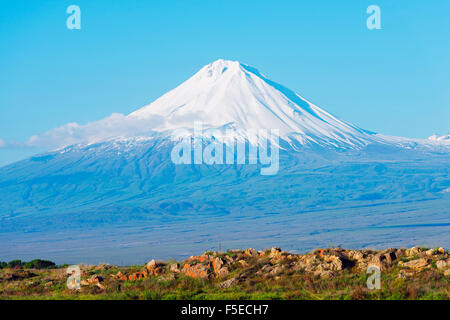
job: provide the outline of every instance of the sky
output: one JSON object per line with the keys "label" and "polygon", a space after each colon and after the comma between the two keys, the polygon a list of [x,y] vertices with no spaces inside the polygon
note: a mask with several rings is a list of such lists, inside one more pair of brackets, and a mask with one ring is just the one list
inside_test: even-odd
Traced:
{"label": "sky", "polygon": [[[45,149],[20,145],[31,137],[69,123],[83,124],[107,117],[114,113],[127,114],[149,103],[189,78],[203,66],[220,58],[234,60],[256,67],[269,78],[290,88],[315,104],[337,116],[368,130],[390,135],[419,138],[425,138],[433,134],[450,134],[450,122],[450,0],[421,1],[413,0],[366,0],[343,1],[328,0],[264,1],[221,1],[75,0],[30,1],[26,0],[0,0],[0,167],[44,150]],[[65,24],[69,15],[65,10],[73,3],[81,8],[81,30],[69,30]],[[366,25],[368,5],[379,5],[381,12],[381,29],[369,30]]]}

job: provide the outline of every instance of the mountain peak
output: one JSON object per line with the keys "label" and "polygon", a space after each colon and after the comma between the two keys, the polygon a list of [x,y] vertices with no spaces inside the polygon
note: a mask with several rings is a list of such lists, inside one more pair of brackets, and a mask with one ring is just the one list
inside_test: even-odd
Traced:
{"label": "mountain peak", "polygon": [[265,77],[255,68],[234,61],[219,59],[205,66],[189,79],[150,104],[132,113],[127,117],[141,119],[150,119],[155,116],[163,121],[153,129],[160,132],[179,129],[193,128],[195,122],[202,122],[204,127],[215,128],[231,127],[241,130],[278,129],[282,139],[289,140],[293,139],[302,144],[310,143],[331,145],[335,147],[346,146],[365,145],[370,139],[368,132],[335,117],[311,103],[293,91]]}
{"label": "mountain peak", "polygon": [[203,77],[216,79],[227,73],[228,76],[231,73],[239,73],[244,71],[240,62],[236,61],[221,59],[219,59],[206,65],[200,69],[194,77],[197,78],[201,78]]}
{"label": "mountain peak", "polygon": [[228,60],[226,59],[218,59],[208,64],[203,67],[204,68],[215,70],[219,70],[221,71],[225,68],[235,68],[240,66],[241,65],[239,61]]}

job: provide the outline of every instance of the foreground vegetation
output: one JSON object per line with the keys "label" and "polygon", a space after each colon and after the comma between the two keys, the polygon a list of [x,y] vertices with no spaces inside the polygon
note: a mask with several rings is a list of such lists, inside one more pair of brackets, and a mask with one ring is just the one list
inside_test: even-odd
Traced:
{"label": "foreground vegetation", "polygon": [[[144,266],[119,267],[110,265],[80,266],[81,278],[79,289],[68,289],[67,267],[58,267],[49,261],[37,260],[27,263],[20,262],[0,263],[0,299],[450,299],[450,254],[443,249],[413,248],[409,249],[365,250],[346,250],[338,248],[316,250],[312,253],[301,255],[284,252],[277,248],[264,251],[248,250],[231,250],[224,253],[210,252],[179,262],[165,262],[152,260]],[[366,272],[369,266],[376,266],[381,272],[381,289],[367,289],[367,279],[374,274]],[[69,281],[69,285],[76,286],[76,281]]]}

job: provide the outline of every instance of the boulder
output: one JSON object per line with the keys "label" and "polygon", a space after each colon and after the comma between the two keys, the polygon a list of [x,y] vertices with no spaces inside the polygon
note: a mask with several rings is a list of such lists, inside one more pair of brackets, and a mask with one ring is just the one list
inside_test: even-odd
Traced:
{"label": "boulder", "polygon": [[97,284],[104,281],[104,278],[98,275],[94,275],[92,276],[88,279],[88,283],[91,284]]}
{"label": "boulder", "polygon": [[208,279],[210,276],[209,271],[209,267],[202,264],[194,264],[196,265],[185,264],[182,269],[181,272],[187,276],[194,278],[204,279]]}
{"label": "boulder", "polygon": [[325,261],[329,262],[329,268],[330,270],[337,271],[342,270],[344,265],[343,261],[340,257],[336,256],[329,256],[328,258],[327,256]]}
{"label": "boulder", "polygon": [[281,248],[277,247],[272,247],[274,248],[271,248],[269,256],[270,258],[280,256],[281,254]]}
{"label": "boulder", "polygon": [[180,271],[178,263],[174,263],[169,266],[169,271],[173,273],[180,273]]}
{"label": "boulder", "polygon": [[212,263],[214,272],[217,274],[220,269],[221,269],[224,264],[224,262],[221,258],[217,257],[214,259],[213,259]]}
{"label": "boulder", "polygon": [[152,261],[147,262],[146,267],[148,269],[152,269],[156,267],[157,265],[156,260],[154,259],[150,260]]}
{"label": "boulder", "polygon": [[305,271],[310,272],[314,270],[321,262],[319,258],[315,255],[311,254],[309,254],[301,257],[299,261],[298,261],[296,265],[300,268],[302,267],[304,270]]}
{"label": "boulder", "polygon": [[406,256],[410,257],[413,256],[419,255],[422,251],[420,248],[416,247],[412,247],[412,248],[406,250],[405,252]]}
{"label": "boulder", "polygon": [[392,264],[397,258],[396,253],[393,251],[389,251],[391,252],[388,252],[384,254],[385,260],[387,264]]}
{"label": "boulder", "polygon": [[405,267],[406,267],[417,270],[421,270],[429,266],[429,260],[425,258],[421,258],[413,260],[406,262],[400,262],[399,265]]}
{"label": "boulder", "polygon": [[446,267],[450,267],[450,259],[446,259],[448,260],[440,260],[436,261],[436,265],[437,269],[445,269]]}
{"label": "boulder", "polygon": [[244,252],[244,256],[245,255],[249,257],[257,257],[258,255],[257,251],[255,249],[251,248],[248,248],[250,249],[246,249]]}
{"label": "boulder", "polygon": [[223,282],[218,285],[219,288],[224,289],[231,287],[237,284],[238,283],[238,279],[234,278],[232,278]]}
{"label": "boulder", "polygon": [[[353,261],[346,259],[344,255],[336,255],[332,254],[334,255],[324,255],[323,258],[323,262],[318,261],[318,265],[316,262],[314,265],[317,265],[317,270],[322,270],[339,271],[344,269],[345,268],[349,268],[353,267],[355,263]],[[313,270],[310,268],[305,268],[308,269]]]}
{"label": "boulder", "polygon": [[153,259],[147,263],[146,266],[147,270],[152,269],[159,267],[163,267],[167,264],[163,261],[158,261],[154,259]]}
{"label": "boulder", "polygon": [[361,266],[364,266],[364,269],[368,269],[366,268],[369,267],[369,265],[373,265],[377,267],[381,270],[385,270],[387,265],[387,259],[385,255],[381,253],[378,253],[374,255],[368,257],[369,259],[369,263],[367,264],[361,264]]}
{"label": "boulder", "polygon": [[148,274],[144,276],[147,277],[147,275],[158,275],[162,273],[164,268],[166,265],[166,263],[162,261],[157,261],[153,259],[147,263],[146,266],[146,270],[148,273]]}
{"label": "boulder", "polygon": [[350,259],[355,260],[358,262],[364,260],[365,256],[361,251],[357,250],[349,250],[347,254]]}

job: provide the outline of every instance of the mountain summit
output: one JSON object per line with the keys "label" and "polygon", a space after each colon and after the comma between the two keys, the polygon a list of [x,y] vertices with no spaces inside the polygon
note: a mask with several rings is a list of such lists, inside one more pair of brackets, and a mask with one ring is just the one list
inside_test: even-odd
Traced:
{"label": "mountain summit", "polygon": [[277,83],[270,80],[256,69],[247,65],[234,61],[220,59],[205,66],[188,80],[150,104],[130,114],[127,118],[136,119],[150,119],[154,117],[160,117],[164,119],[162,123],[155,127],[155,131],[162,131],[193,127],[194,121],[200,121],[207,127],[216,128],[226,126],[238,130],[279,129],[281,138],[290,141],[295,140],[303,144],[315,143],[323,145],[342,146],[364,146],[372,140],[372,134],[338,118],[321,109],[289,89]]}

